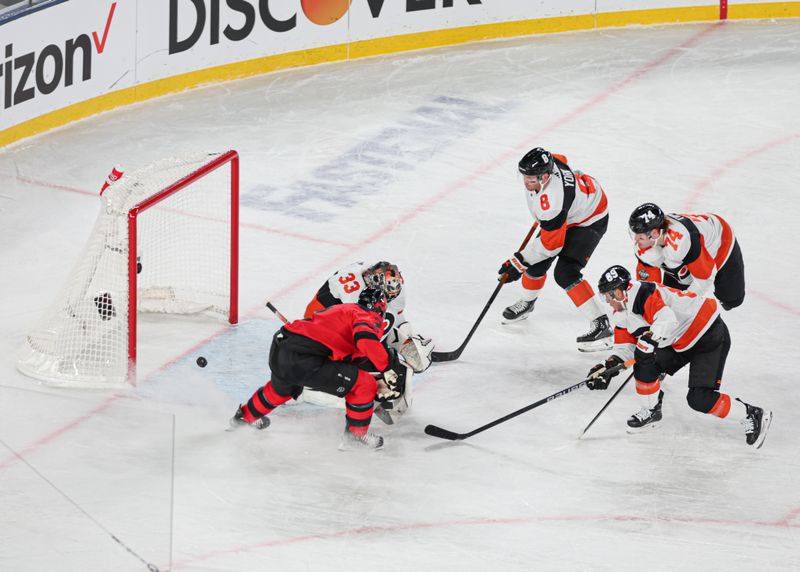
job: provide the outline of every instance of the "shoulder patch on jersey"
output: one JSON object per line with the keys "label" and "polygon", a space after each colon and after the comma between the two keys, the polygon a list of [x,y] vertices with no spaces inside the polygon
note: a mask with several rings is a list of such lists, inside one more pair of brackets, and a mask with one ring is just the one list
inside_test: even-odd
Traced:
{"label": "shoulder patch on jersey", "polygon": [[639,287],[631,308],[631,311],[637,315],[644,316],[644,308],[648,298],[653,294],[656,289],[656,284],[652,282],[640,282]]}

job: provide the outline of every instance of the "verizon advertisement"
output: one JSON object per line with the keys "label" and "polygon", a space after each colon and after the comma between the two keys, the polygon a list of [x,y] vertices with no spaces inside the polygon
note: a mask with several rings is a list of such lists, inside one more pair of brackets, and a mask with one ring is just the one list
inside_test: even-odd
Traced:
{"label": "verizon advertisement", "polygon": [[[0,25],[3,58],[0,62],[0,146],[112,107],[194,87],[203,83],[252,75],[280,67],[293,67],[378,53],[394,52],[426,45],[424,39],[436,36],[435,45],[502,36],[498,25],[555,18],[580,21],[575,30],[593,26],[584,17],[599,13],[625,13],[635,4],[636,10],[710,8],[719,4],[714,0],[567,0],[69,0]],[[741,0],[729,0],[728,5],[742,4]]]}
{"label": "verizon advertisement", "polygon": [[0,91],[3,104],[0,110],[0,131],[26,120],[72,104],[92,98],[100,94],[135,85],[135,63],[133,47],[136,35],[135,2],[111,1],[73,0],[13,21],[0,27],[4,56],[0,70]]}

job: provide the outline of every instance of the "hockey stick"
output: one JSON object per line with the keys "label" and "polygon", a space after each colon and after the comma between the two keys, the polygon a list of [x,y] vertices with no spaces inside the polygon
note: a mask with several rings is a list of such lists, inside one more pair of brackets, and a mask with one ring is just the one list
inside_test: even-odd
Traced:
{"label": "hockey stick", "polygon": [[593,418],[583,430],[578,437],[580,440],[583,436],[601,415],[609,406],[614,400],[617,396],[630,380],[633,376],[633,371],[619,387],[611,397],[606,403]]}
{"label": "hockey stick", "polygon": [[271,302],[267,301],[266,303],[266,307],[274,313],[284,324],[288,324],[289,322],[276,308]]}
{"label": "hockey stick", "polygon": [[[459,358],[465,348],[502,288],[508,279],[508,275],[504,274],[501,278],[497,286],[486,304],[462,344],[455,350],[447,352],[440,352],[432,351],[431,358],[431,362],[440,362],[453,361]],[[524,249],[538,227],[538,222],[534,222],[530,230],[518,250],[520,251]]]}
{"label": "hockey stick", "polygon": [[[538,407],[581,388],[592,378],[589,378],[559,391],[525,407],[471,431],[466,433],[457,433],[439,427],[434,425],[427,425],[424,430],[426,434],[444,439],[453,441],[466,439]],[[619,371],[633,364],[634,360],[629,361],[610,368],[605,372],[612,372]]]}

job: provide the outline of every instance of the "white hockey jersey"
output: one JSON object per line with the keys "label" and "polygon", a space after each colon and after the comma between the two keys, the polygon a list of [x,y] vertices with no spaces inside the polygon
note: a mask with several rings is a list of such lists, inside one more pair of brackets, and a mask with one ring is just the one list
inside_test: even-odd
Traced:
{"label": "white hockey jersey", "polygon": [[664,246],[654,246],[645,250],[641,250],[634,246],[638,262],[636,275],[640,278],[661,282],[660,273],[652,269],[660,269],[672,276],[691,291],[701,295],[713,290],[714,279],[731,254],[735,240],[731,226],[719,215],[709,214],[667,214],[669,225],[666,233]]}
{"label": "white hockey jersey", "polygon": [[[369,262],[356,262],[344,267],[332,275],[317,293],[316,297],[307,307],[305,317],[309,317],[315,311],[341,303],[357,303],[361,291],[366,287],[363,277],[363,272],[375,265],[379,261]],[[410,327],[404,315],[405,305],[405,289],[401,289],[399,296],[388,302],[385,317],[384,330],[387,335],[392,329],[408,324],[402,328],[406,338],[411,336]]]}
{"label": "white hockey jersey", "polygon": [[607,198],[600,184],[590,176],[577,171],[573,172],[566,163],[566,157],[554,154],[555,168],[545,188],[538,192],[526,191],[527,204],[532,215],[539,223],[540,229],[521,253],[528,264],[534,264],[558,255],[564,245],[567,229],[574,227],[584,227],[589,226],[607,215]]}
{"label": "white hockey jersey", "polygon": [[620,312],[615,311],[612,317],[612,321],[615,327],[614,354],[626,361],[633,358],[636,340],[649,330],[660,348],[670,346],[678,352],[690,349],[708,329],[720,314],[716,300],[699,296],[693,292],[682,291],[651,282],[636,282],[631,283],[628,292],[627,310]]}

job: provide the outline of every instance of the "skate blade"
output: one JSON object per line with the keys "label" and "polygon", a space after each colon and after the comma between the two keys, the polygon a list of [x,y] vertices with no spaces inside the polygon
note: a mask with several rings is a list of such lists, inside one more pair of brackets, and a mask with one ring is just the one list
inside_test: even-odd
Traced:
{"label": "skate blade", "polygon": [[660,428],[662,421],[657,421],[659,422],[654,422],[639,428],[627,427],[626,432],[632,435],[646,433],[648,430]]}
{"label": "skate blade", "polygon": [[507,325],[511,324],[518,323],[528,318],[530,314],[525,314],[525,315],[517,318],[513,318],[509,319],[505,318],[506,317],[501,318],[501,324]]}
{"label": "skate blade", "polygon": [[758,439],[755,444],[755,448],[757,449],[761,448],[766,438],[767,433],[771,424],[772,416],[772,412],[765,410],[762,417],[762,426],[760,434]]}
{"label": "skate blade", "polygon": [[613,339],[609,338],[608,340],[604,339],[591,342],[579,342],[577,345],[578,352],[579,351],[586,353],[608,350],[613,349]]}

